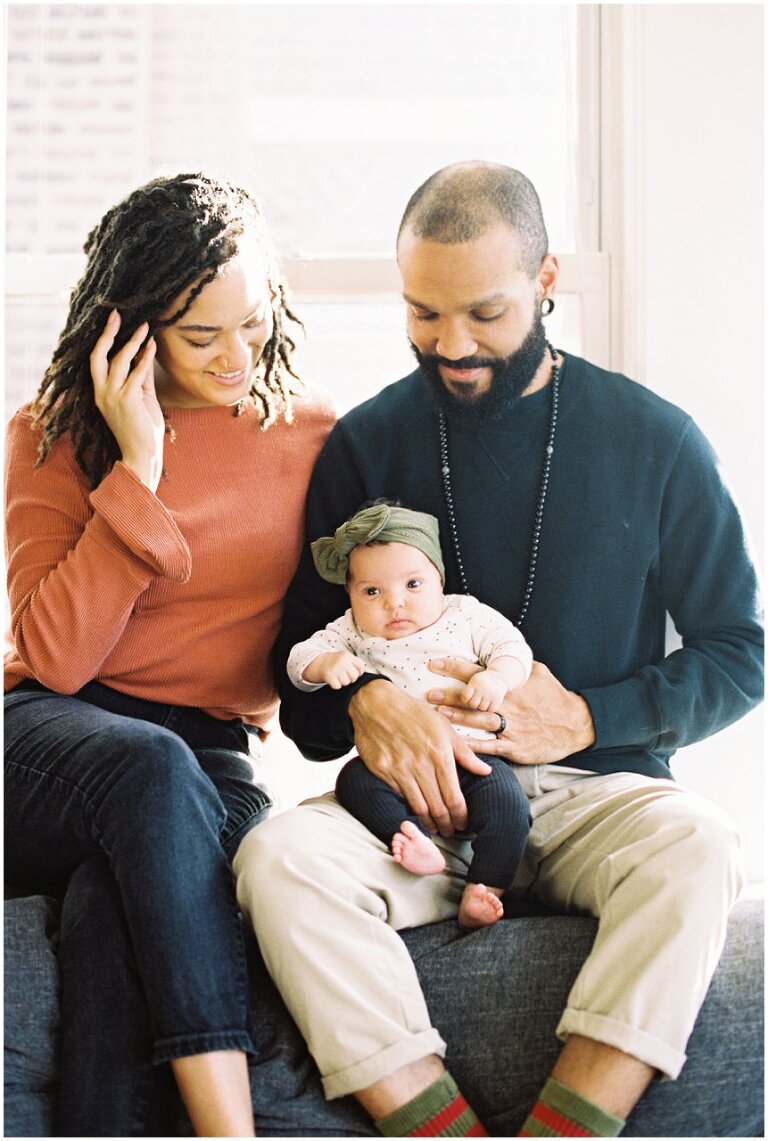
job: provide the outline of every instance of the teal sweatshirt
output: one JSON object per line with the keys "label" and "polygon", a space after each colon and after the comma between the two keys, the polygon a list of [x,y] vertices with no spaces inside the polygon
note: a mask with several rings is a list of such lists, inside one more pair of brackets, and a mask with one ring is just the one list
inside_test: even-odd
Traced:
{"label": "teal sweatshirt", "polygon": [[[716,732],[746,714],[762,697],[763,632],[756,576],[740,514],[711,446],[687,414],[637,383],[569,355],[563,364],[559,413],[532,600],[522,628],[536,659],[546,664],[565,687],[583,695],[591,709],[596,735],[595,746],[561,762],[600,772],[631,771],[668,778],[674,750]],[[521,400],[513,412],[480,426],[458,412],[448,420],[448,446],[456,518],[468,591],[516,622],[524,592],[551,401],[549,386]],[[438,516],[449,592],[461,591],[444,508],[435,402],[418,370],[343,416],[329,437],[315,467],[308,500],[308,541],[331,533],[366,501],[384,497]],[[347,707],[350,697],[370,676],[345,689],[300,693],[286,680],[285,661],[292,645],[340,615],[348,605],[345,589],[321,581],[307,548],[291,587],[275,655],[283,729],[312,760],[340,757],[354,745]],[[682,638],[682,648],[665,652],[667,614]]]}

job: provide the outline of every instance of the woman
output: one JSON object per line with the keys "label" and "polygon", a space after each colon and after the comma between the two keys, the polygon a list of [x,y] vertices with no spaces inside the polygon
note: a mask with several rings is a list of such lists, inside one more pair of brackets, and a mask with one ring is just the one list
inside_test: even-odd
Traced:
{"label": "woman", "polygon": [[[247,192],[198,174],[156,179],[110,210],[86,240],[86,271],[72,295],[68,318],[34,404],[19,410],[9,425],[6,458],[8,572],[14,648],[6,660],[5,698],[7,879],[26,890],[60,892],[90,866],[107,868],[117,910],[103,909],[113,926],[124,921],[147,1008],[154,1063],[169,1063],[197,1135],[253,1135],[248,1073],[247,977],[229,862],[241,838],[267,812],[268,797],[254,781],[250,755],[276,703],[268,662],[286,588],[299,557],[307,478],[334,417],[325,401],[306,394],[291,368],[290,307],[265,234],[260,206]],[[62,1089],[57,1131],[71,1136],[104,1132],[104,1116],[89,1121],[88,1044],[67,1031],[69,955],[63,955]]]}

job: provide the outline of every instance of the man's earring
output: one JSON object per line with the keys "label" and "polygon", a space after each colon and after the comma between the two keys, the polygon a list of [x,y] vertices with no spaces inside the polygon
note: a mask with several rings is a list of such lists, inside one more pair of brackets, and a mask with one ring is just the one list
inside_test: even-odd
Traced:
{"label": "man's earring", "polygon": [[541,302],[541,312],[544,317],[549,316],[553,311],[555,307],[555,303],[553,298],[545,296]]}

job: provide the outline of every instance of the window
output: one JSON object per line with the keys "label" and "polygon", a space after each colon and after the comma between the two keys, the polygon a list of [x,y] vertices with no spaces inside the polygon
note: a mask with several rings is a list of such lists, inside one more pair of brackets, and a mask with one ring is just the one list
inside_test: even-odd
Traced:
{"label": "window", "polygon": [[35,392],[65,315],[67,290],[80,274],[82,239],[107,208],[136,185],[159,173],[205,168],[258,189],[308,336],[298,355],[302,374],[331,390],[341,411],[412,368],[393,253],[395,231],[408,196],[435,168],[472,156],[506,162],[527,172],[540,192],[553,251],[562,256],[563,278],[558,308],[547,325],[556,344],[606,362],[607,260],[586,237],[597,204],[579,190],[597,183],[583,177],[584,123],[578,109],[589,111],[584,76],[593,65],[584,34],[593,10],[572,5],[451,4],[300,5],[12,5],[8,6],[7,267],[7,411]]}

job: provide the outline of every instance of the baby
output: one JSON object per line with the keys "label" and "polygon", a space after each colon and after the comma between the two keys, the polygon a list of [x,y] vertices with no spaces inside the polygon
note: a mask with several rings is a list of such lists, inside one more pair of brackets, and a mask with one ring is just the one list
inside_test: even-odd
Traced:
{"label": "baby", "polygon": [[[518,630],[502,615],[468,595],[444,595],[444,571],[436,517],[383,502],[361,510],[331,536],[311,544],[316,569],[326,581],[347,585],[351,608],[340,618],[291,650],[287,673],[296,687],[309,691],[325,684],[337,689],[350,684],[367,671],[386,677],[410,695],[423,699],[436,682],[428,661],[452,655],[484,666],[465,684],[441,678],[439,685],[461,687],[460,703],[475,709],[499,713],[502,728],[501,708],[507,691],[524,684],[531,672],[532,652]],[[509,765],[500,758],[480,754],[493,770],[483,777],[457,766],[460,785],[466,801],[473,853],[458,916],[460,925],[471,928],[494,924],[504,912],[501,897],[514,878],[531,828],[528,801]],[[367,769],[361,757],[346,763],[338,777],[336,792],[341,804],[391,849],[394,860],[416,875],[436,874],[445,868],[445,857],[419,818],[409,810],[403,798]],[[455,728],[461,733],[483,736],[483,731]]]}

